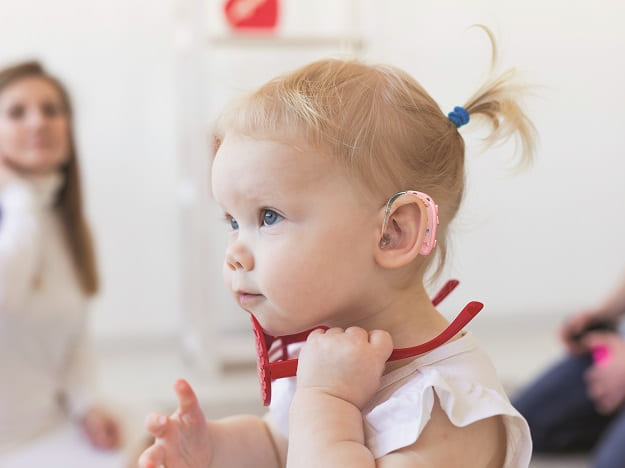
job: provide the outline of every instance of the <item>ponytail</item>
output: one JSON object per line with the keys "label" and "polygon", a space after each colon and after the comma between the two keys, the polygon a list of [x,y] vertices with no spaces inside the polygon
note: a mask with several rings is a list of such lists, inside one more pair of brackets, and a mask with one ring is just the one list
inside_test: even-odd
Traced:
{"label": "ponytail", "polygon": [[[519,103],[529,87],[519,82],[517,69],[512,68],[497,76],[492,76],[481,86],[467,102],[464,107],[471,117],[486,122],[490,127],[491,131],[484,141],[489,148],[497,143],[503,143],[515,135],[521,150],[520,155],[519,166],[523,167],[529,165],[533,160],[536,143],[536,130]],[[497,53],[496,43],[492,32],[486,27],[482,25],[476,25],[486,32],[490,40],[492,48],[491,75],[496,65]]]}

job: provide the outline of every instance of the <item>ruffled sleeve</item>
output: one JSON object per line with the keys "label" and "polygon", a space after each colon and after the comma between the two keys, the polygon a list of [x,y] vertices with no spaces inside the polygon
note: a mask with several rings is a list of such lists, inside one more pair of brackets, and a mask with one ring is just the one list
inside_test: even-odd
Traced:
{"label": "ruffled sleeve", "polygon": [[[417,362],[399,370],[409,375],[398,378],[390,374],[384,376],[381,390],[364,410],[366,444],[376,458],[412,444],[417,440],[430,419],[436,395],[444,412],[455,426],[463,427],[480,420],[499,415],[503,416],[507,437],[507,451],[505,467],[527,467],[531,456],[531,440],[527,423],[511,404],[500,385],[488,358],[478,348],[455,357],[429,364]],[[385,386],[385,380],[393,382]],[[409,373],[411,367],[416,368]]]}
{"label": "ruffled sleeve", "polygon": [[[365,443],[376,459],[391,452],[411,445],[417,440],[430,419],[436,395],[442,409],[454,425],[462,427],[493,416],[502,415],[507,437],[507,447],[504,468],[527,468],[531,457],[531,439],[527,423],[511,404],[500,383],[490,359],[468,331],[462,338],[444,345],[383,376],[380,388],[362,412],[364,421]],[[296,389],[296,378],[275,380],[272,387],[273,395],[270,410],[278,428],[287,438],[289,430],[288,423],[289,407]]]}

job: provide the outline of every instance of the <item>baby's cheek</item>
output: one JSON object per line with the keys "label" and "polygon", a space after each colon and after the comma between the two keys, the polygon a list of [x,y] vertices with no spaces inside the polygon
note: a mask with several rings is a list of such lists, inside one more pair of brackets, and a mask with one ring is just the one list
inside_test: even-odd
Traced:
{"label": "baby's cheek", "polygon": [[259,279],[265,295],[276,305],[287,310],[293,310],[293,306],[298,302],[298,298],[302,298],[305,293],[305,288],[302,288],[300,279],[305,275],[300,268],[295,268],[295,264],[290,264],[287,262],[282,264],[274,263],[265,269]]}

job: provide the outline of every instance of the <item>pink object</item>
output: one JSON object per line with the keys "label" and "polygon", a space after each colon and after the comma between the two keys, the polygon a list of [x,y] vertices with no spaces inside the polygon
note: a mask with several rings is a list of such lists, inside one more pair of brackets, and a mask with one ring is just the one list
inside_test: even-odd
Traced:
{"label": "pink object", "polygon": [[409,190],[395,193],[388,201],[385,210],[385,216],[382,228],[382,237],[384,235],[392,203],[399,197],[402,195],[407,194],[415,195],[423,201],[426,209],[426,230],[423,243],[419,252],[422,255],[428,255],[436,245],[436,237],[437,225],[439,224],[438,211],[438,205],[436,205],[429,195],[417,191]]}
{"label": "pink object", "polygon": [[599,366],[603,366],[609,363],[611,359],[611,353],[608,347],[602,345],[592,348],[592,355],[595,365]]}
{"label": "pink object", "polygon": [[279,0],[227,0],[224,5],[224,12],[227,20],[231,27],[236,31],[257,30],[274,31],[277,25],[280,7],[279,6]]}
{"label": "pink object", "polygon": [[[269,406],[271,399],[271,382],[276,379],[295,376],[297,372],[298,360],[288,358],[287,345],[294,343],[303,342],[314,329],[291,335],[276,337],[266,334],[254,316],[250,315],[252,321],[257,350],[257,367],[261,390],[261,395],[264,406]],[[483,308],[483,304],[473,301],[466,305],[453,322],[440,334],[428,342],[412,347],[397,349],[393,351],[388,361],[392,361],[415,356],[425,353],[434,349],[448,341],[458,333]],[[439,304],[458,284],[458,280],[449,280],[435,296],[431,302],[435,305]],[[270,360],[277,350],[281,356],[275,360]],[[327,329],[328,327],[323,326],[318,328]]]}

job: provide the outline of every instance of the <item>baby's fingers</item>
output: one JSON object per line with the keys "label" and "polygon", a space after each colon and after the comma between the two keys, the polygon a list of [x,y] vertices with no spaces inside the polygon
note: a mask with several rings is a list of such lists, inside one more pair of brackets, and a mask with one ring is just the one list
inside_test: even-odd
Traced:
{"label": "baby's fingers", "polygon": [[163,437],[167,429],[169,420],[168,417],[161,414],[155,413],[151,413],[146,417],[145,424],[146,429],[150,432],[153,436],[158,438]]}
{"label": "baby's fingers", "polygon": [[366,343],[368,340],[368,332],[362,328],[358,327],[351,327],[345,330],[345,334],[351,336],[357,340]]}
{"label": "baby's fingers", "polygon": [[139,468],[158,468],[164,466],[165,460],[165,453],[164,448],[160,445],[153,445],[145,451],[142,454],[139,459]]}
{"label": "baby's fingers", "polygon": [[378,349],[381,355],[385,356],[385,358],[388,358],[393,350],[393,344],[392,339],[389,333],[383,330],[374,330],[369,333],[369,342]]}
{"label": "baby's fingers", "polygon": [[176,381],[174,386],[179,402],[179,415],[183,423],[187,424],[191,424],[198,421],[203,421],[204,419],[203,413],[199,405],[196,395],[188,383],[182,379]]}

